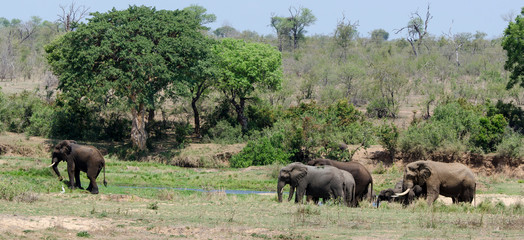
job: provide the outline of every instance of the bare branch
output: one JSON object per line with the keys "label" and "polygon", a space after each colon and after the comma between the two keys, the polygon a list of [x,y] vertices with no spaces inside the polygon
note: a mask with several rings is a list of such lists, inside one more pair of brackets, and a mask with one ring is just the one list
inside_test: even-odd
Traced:
{"label": "bare branch", "polygon": [[79,22],[88,15],[89,8],[84,6],[84,5],[79,6],[75,6],[75,2],[72,2],[71,5],[67,6],[63,6],[61,5],[59,6],[63,13],[58,15],[58,19],[57,21],[62,24],[63,24],[65,31],[68,32],[74,30],[74,24],[78,23]]}

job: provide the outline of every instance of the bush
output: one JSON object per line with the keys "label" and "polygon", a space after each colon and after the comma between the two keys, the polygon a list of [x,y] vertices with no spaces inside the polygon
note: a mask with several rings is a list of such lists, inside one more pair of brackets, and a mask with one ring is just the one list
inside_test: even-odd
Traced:
{"label": "bush", "polygon": [[264,137],[258,140],[253,141],[249,141],[242,151],[238,154],[234,156],[230,159],[230,163],[231,167],[242,168],[254,165],[269,165],[275,163],[287,163],[289,158],[291,154],[285,152],[282,148],[281,142],[282,138],[281,136],[274,136],[272,140],[268,137]]}
{"label": "bush", "polygon": [[46,105],[42,105],[41,107],[36,109],[30,119],[30,124],[26,130],[26,134],[33,136],[38,136],[47,137],[51,136],[51,124],[54,113],[52,106]]}
{"label": "bush", "polygon": [[508,130],[504,135],[501,142],[496,146],[496,151],[499,156],[501,156],[511,158],[523,158],[524,156],[524,137],[510,130]]}
{"label": "bush", "polygon": [[442,104],[435,108],[433,116],[427,121],[411,125],[408,129],[401,134],[400,141],[400,148],[405,157],[413,159],[422,158],[426,158],[430,153],[439,152],[446,154],[456,155],[459,151],[468,150],[474,152],[491,152],[495,151],[497,145],[502,141],[507,122],[501,114],[490,115],[490,107],[489,103],[485,105],[473,105],[461,100]]}
{"label": "bush", "polygon": [[398,146],[399,132],[397,127],[393,124],[387,125],[389,124],[384,124],[379,127],[378,134],[380,144],[387,150],[389,154],[391,159],[390,159],[393,163],[397,150]]}
{"label": "bush", "polygon": [[370,102],[366,108],[368,117],[375,118],[389,118],[387,117],[395,118],[397,115],[399,110],[398,107],[387,102],[386,99],[380,98],[379,99],[375,99]]}
{"label": "bush", "polygon": [[207,135],[211,141],[215,143],[226,144],[231,144],[238,143],[243,141],[242,134],[242,130],[240,125],[232,126],[227,120],[222,120],[217,123],[213,128],[209,129]]}
{"label": "bush", "polygon": [[496,146],[502,141],[503,134],[505,129],[508,124],[504,117],[500,114],[495,115],[490,117],[480,117],[478,121],[479,121],[479,127],[476,129],[477,131],[472,132],[471,143],[476,147],[480,148],[486,152],[490,152],[494,151]]}

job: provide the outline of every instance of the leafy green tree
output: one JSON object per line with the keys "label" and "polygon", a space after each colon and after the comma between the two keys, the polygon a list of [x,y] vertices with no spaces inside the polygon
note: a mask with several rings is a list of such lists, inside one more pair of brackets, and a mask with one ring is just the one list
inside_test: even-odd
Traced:
{"label": "leafy green tree", "polygon": [[356,38],[358,34],[357,29],[358,24],[356,23],[351,23],[350,19],[346,21],[346,19],[344,15],[342,19],[342,20],[338,21],[334,36],[335,43],[341,48],[342,48],[342,57],[344,60],[346,59],[347,51],[350,45],[351,41],[352,41]]}
{"label": "leafy green tree", "polygon": [[222,91],[228,100],[233,106],[237,114],[237,120],[240,124],[244,133],[247,132],[248,123],[245,111],[246,101],[253,97],[254,92],[266,89],[271,90],[276,90],[280,88],[282,80],[282,64],[281,53],[269,45],[260,43],[248,43],[243,40],[224,38],[220,43],[215,46],[214,50],[218,58],[218,68],[219,66],[217,88]]}
{"label": "leafy green tree", "polygon": [[132,116],[131,140],[134,146],[141,150],[145,149],[148,136],[145,127],[145,111],[157,102],[161,91],[172,85],[177,85],[184,77],[187,69],[192,67],[199,58],[194,56],[207,47],[202,44],[205,39],[201,32],[203,28],[194,14],[188,11],[181,11],[157,10],[153,8],[142,6],[131,6],[127,9],[120,11],[114,9],[106,13],[93,13],[87,24],[81,23],[76,30],[68,33],[46,46],[47,58],[52,70],[58,77],[60,82],[58,87],[62,92],[63,98],[70,102],[83,99],[98,103],[109,100],[107,96],[120,99],[125,99]]}
{"label": "leafy green tree", "polygon": [[524,87],[524,22],[524,7],[523,7],[520,15],[516,17],[514,22],[510,22],[507,28],[505,29],[502,44],[503,49],[506,50],[507,56],[508,58],[505,63],[504,67],[506,70],[511,72],[510,79],[507,85],[508,90],[520,82],[520,86]]}
{"label": "leafy green tree", "polygon": [[378,43],[382,43],[383,41],[387,41],[389,37],[389,33],[383,29],[376,29],[371,32],[371,40],[374,42]]}
{"label": "leafy green tree", "polygon": [[311,9],[301,7],[299,8],[290,7],[289,9],[290,17],[285,17],[271,16],[271,24],[275,29],[277,33],[277,37],[279,38],[279,50],[282,51],[282,40],[288,37],[293,41],[293,49],[297,49],[299,46],[299,41],[306,37],[303,35],[307,32],[305,28],[311,25],[316,21],[316,17],[312,13]]}

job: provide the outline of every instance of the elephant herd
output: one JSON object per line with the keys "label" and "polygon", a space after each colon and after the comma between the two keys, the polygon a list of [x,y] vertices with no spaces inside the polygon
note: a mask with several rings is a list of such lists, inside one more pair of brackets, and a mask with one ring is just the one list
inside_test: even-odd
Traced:
{"label": "elephant herd", "polygon": [[[360,201],[366,198],[371,201],[373,197],[373,181],[370,173],[362,164],[355,162],[343,162],[325,159],[310,160],[307,165],[298,162],[292,163],[282,168],[279,174],[277,188],[278,201],[282,202],[283,189],[285,185],[290,184],[288,202],[292,199],[296,189],[295,203],[302,203],[305,195],[308,201],[312,200],[317,204],[320,198],[324,200],[333,199],[338,202],[342,201],[346,205],[350,207],[356,207]],[[453,203],[466,202],[471,203],[475,197],[476,183],[473,173],[467,166],[459,163],[446,163],[422,160],[406,164],[403,179],[396,184],[395,188],[382,190],[376,198],[376,206],[378,207],[381,201],[395,201],[407,205],[417,198],[426,198],[429,206],[441,195],[452,198]]]}
{"label": "elephant herd", "polygon": [[[282,190],[289,183],[290,189],[288,200],[289,202],[295,194],[295,203],[302,203],[304,196],[308,196],[306,200],[318,203],[321,197],[324,200],[333,199],[344,204],[349,207],[355,207],[365,198],[372,199],[373,180],[371,174],[362,164],[355,162],[343,162],[325,159],[314,159],[305,164],[297,162],[289,164],[281,169],[279,174],[277,188],[278,201],[282,203]],[[453,203],[464,202],[472,202],[475,196],[476,186],[475,178],[471,170],[463,164],[457,163],[447,163],[428,161],[416,161],[406,165],[403,179],[397,183],[394,189],[382,190],[377,197],[376,206],[378,207],[381,201],[396,201],[407,205],[417,198],[426,198],[428,203],[431,204],[441,195],[452,198]],[[60,161],[66,161],[70,188],[82,188],[80,180],[80,171],[86,172],[90,182],[87,190],[94,194],[99,193],[96,179],[101,171],[104,170],[104,185],[108,185],[105,178],[105,161],[99,150],[91,146],[81,145],[72,140],[63,140],[54,147],[52,154],[52,162],[51,166],[61,181],[62,177],[57,167]]]}

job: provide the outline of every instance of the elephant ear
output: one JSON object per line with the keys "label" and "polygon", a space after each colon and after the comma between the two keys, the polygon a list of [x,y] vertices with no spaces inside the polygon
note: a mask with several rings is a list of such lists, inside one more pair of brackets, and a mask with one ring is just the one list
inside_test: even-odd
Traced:
{"label": "elephant ear", "polygon": [[63,154],[69,155],[71,152],[71,144],[77,142],[70,140],[65,140],[61,142],[57,147]]}
{"label": "elephant ear", "polygon": [[290,173],[291,179],[295,179],[297,183],[301,181],[307,174],[307,167],[303,166],[295,166]]}
{"label": "elephant ear", "polygon": [[419,175],[420,177],[423,181],[424,183],[431,175],[431,171],[426,164],[420,164],[419,167]]}

